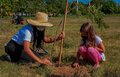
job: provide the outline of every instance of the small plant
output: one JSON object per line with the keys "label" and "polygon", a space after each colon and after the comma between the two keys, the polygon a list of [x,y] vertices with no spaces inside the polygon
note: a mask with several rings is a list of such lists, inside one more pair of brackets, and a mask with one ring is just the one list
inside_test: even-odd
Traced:
{"label": "small plant", "polygon": [[98,27],[101,28],[108,28],[109,26],[105,23],[103,19],[104,13],[102,13],[100,9],[102,8],[102,5],[98,7],[97,7],[94,5],[90,6],[87,8],[88,13],[87,16],[91,21],[96,23],[97,25],[98,23]]}

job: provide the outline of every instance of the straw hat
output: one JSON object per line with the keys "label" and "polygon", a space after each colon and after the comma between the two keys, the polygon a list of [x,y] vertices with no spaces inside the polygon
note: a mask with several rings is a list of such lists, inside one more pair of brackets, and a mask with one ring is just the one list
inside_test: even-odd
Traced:
{"label": "straw hat", "polygon": [[37,12],[34,20],[30,19],[27,19],[27,22],[32,25],[35,26],[46,26],[50,27],[54,25],[48,22],[48,14],[41,12]]}

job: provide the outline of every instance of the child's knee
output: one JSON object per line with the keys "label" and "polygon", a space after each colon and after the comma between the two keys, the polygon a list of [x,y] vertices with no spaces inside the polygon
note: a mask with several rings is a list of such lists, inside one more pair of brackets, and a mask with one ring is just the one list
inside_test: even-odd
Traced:
{"label": "child's knee", "polygon": [[86,50],[84,46],[80,46],[78,50],[78,51],[83,52],[87,51]]}
{"label": "child's knee", "polygon": [[87,53],[90,55],[97,55],[96,49],[93,47],[89,47]]}
{"label": "child's knee", "polygon": [[95,48],[94,47],[90,47],[86,50],[88,50],[88,52],[94,52],[95,50]]}

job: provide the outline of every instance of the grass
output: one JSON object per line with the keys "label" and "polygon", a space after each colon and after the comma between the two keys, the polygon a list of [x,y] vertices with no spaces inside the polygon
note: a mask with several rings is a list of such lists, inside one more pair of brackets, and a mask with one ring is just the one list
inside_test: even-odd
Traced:
{"label": "grass", "polygon": [[[96,70],[91,72],[92,77],[120,77],[120,40],[120,16],[106,16],[104,19],[106,23],[110,26],[110,28],[103,30],[97,28],[96,24],[94,24],[96,30],[98,34],[102,38],[106,48],[106,53],[105,53],[107,60],[106,58],[106,62],[101,63],[101,67],[100,68]],[[80,38],[79,31],[80,25],[86,21],[88,21],[86,18],[82,17],[69,17],[67,18],[66,33],[65,31],[66,35],[64,42],[63,54],[63,58],[62,60],[64,64],[68,63],[71,61],[75,60],[74,57],[75,59],[76,52],[79,45]],[[37,77],[48,77],[50,72],[54,69],[50,68],[42,67],[38,68],[31,68],[30,65],[26,64],[27,65],[15,64],[5,61],[0,61],[0,77]],[[8,18],[4,18],[6,19],[0,19],[0,55],[1,55],[5,54],[4,50],[4,46],[11,38],[17,31],[17,30],[23,26],[19,25],[16,25],[10,24],[10,19]],[[47,36],[52,36],[56,35],[56,29],[58,34],[61,30],[61,27],[59,26],[58,25],[63,18],[59,17],[52,18],[51,16],[50,21],[50,22],[54,24],[55,26],[51,28],[47,28],[46,33]],[[57,58],[59,50],[60,42],[56,42],[54,48],[53,56]],[[53,44],[44,44],[45,48],[49,51],[51,51],[52,45]],[[91,69],[91,65],[84,65],[89,69]],[[54,61],[55,62],[57,59]]]}

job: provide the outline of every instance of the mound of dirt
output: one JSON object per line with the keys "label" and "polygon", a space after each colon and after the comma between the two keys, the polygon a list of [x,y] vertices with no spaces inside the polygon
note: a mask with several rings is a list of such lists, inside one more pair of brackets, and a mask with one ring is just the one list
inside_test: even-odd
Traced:
{"label": "mound of dirt", "polygon": [[91,76],[87,68],[83,66],[81,66],[78,68],[74,68],[70,66],[63,66],[61,67],[55,67],[54,71],[52,72],[51,77],[91,77]]}

